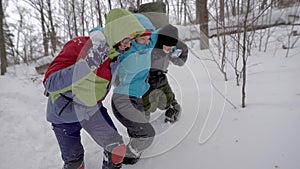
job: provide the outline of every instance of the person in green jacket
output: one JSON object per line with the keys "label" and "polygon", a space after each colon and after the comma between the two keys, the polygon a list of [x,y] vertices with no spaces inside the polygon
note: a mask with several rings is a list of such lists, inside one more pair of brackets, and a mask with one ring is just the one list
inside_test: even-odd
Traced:
{"label": "person in green jacket", "polygon": [[55,58],[50,65],[44,78],[43,82],[45,89],[45,94],[48,98],[47,111],[47,119],[51,124],[57,140],[60,149],[63,162],[63,169],[84,169],[84,148],[81,141],[81,130],[84,129],[98,145],[104,149],[103,154],[103,158],[102,169],[120,169],[126,152],[126,147],[121,136],[118,132],[115,126],[102,102],[110,88],[112,73],[110,66],[111,61],[120,54],[113,47],[116,43],[124,41],[128,38],[134,38],[136,33],[146,31],[143,27],[130,12],[122,9],[113,9],[108,13],[106,26],[103,31],[97,31],[91,32],[89,36],[76,37],[67,42],[64,46],[62,50]]}
{"label": "person in green jacket", "polygon": [[157,40],[151,54],[151,67],[149,75],[148,82],[150,84],[150,88],[147,92],[143,97],[144,107],[146,112],[146,116],[150,119],[151,112],[154,112],[158,109],[165,110],[165,122],[173,123],[179,120],[181,112],[181,108],[180,104],[176,101],[175,95],[170,86],[167,77],[168,67],[170,63],[179,66],[183,66],[187,60],[188,54],[188,48],[186,44],[178,39],[178,29],[169,23],[158,30],[158,35]]}

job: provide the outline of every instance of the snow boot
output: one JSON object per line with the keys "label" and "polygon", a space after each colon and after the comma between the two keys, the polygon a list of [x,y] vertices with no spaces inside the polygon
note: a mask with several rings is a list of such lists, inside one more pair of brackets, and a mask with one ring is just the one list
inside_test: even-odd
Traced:
{"label": "snow boot", "polygon": [[127,144],[126,150],[126,154],[123,161],[123,164],[128,165],[133,165],[139,161],[141,154],[141,152],[139,152],[133,148],[132,147],[130,144],[128,146]]}
{"label": "snow boot", "polygon": [[107,146],[106,147],[103,153],[103,162],[102,169],[120,169],[122,166],[122,162],[126,153],[126,148],[125,144],[120,144],[114,143]]}
{"label": "snow boot", "polygon": [[64,164],[63,168],[61,169],[84,169],[84,163],[83,159],[80,159],[80,160],[70,163]]}
{"label": "snow boot", "polygon": [[177,103],[175,103],[171,105],[170,106],[165,113],[165,122],[168,123],[173,123],[179,120],[179,119],[181,112],[181,106]]}

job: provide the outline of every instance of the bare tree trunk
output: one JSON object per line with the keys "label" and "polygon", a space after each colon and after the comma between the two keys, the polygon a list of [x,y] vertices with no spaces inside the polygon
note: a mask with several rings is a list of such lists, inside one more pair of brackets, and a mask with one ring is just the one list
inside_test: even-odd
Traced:
{"label": "bare tree trunk", "polygon": [[186,19],[187,17],[187,7],[186,0],[182,0],[183,2],[183,6],[184,10],[183,8],[184,12],[183,18],[184,16],[183,20],[184,18],[184,23],[182,24],[186,25],[187,23]]}
{"label": "bare tree trunk", "polygon": [[120,0],[119,0],[120,8],[124,8],[123,5],[122,1]]}
{"label": "bare tree trunk", "polygon": [[207,0],[196,0],[196,17],[198,21],[199,19],[200,27],[200,49],[208,49],[209,47],[208,30],[208,15],[207,4]]}
{"label": "bare tree trunk", "polygon": [[267,3],[268,0],[262,0],[262,2],[260,8],[262,10],[266,7]]}
{"label": "bare tree trunk", "polygon": [[[103,26],[102,16],[101,13],[100,0],[96,0],[97,5],[96,8],[98,15],[98,23],[102,28]],[[111,4],[110,0],[109,1],[109,5],[111,10],[111,5],[110,2]]]}
{"label": "bare tree trunk", "polygon": [[84,14],[85,10],[85,0],[82,0],[81,4],[82,2],[81,7],[81,20],[82,32],[82,36],[85,36],[85,21],[84,23],[85,19],[85,12]]}
{"label": "bare tree trunk", "polygon": [[56,37],[56,33],[53,21],[52,13],[51,4],[51,0],[47,0],[48,10],[48,14],[51,30],[50,35],[50,39],[52,47],[53,52],[55,53],[56,51],[57,41]]}
{"label": "bare tree trunk", "polygon": [[[236,16],[237,12],[236,11],[237,5],[236,0],[232,0],[234,1],[231,0],[231,10],[233,12],[231,12],[233,16]],[[228,3],[227,4],[228,6]]]}
{"label": "bare tree trunk", "polygon": [[240,14],[244,14],[244,0],[242,0],[239,2],[241,3],[237,5],[240,5]]}
{"label": "bare tree trunk", "polygon": [[40,5],[39,3],[40,7],[41,23],[42,27],[43,37],[44,55],[44,56],[48,56],[49,54],[49,43],[48,45],[49,40],[48,38],[46,29],[45,24],[46,20],[45,22],[44,11],[44,0],[40,0]]}
{"label": "bare tree trunk", "polygon": [[174,1],[171,1],[172,4],[175,10],[176,22],[176,24],[180,24],[181,23],[180,20],[180,14],[179,10],[180,8],[179,9],[180,5],[179,1],[177,1],[175,2],[176,6],[175,8]]}
{"label": "bare tree trunk", "polygon": [[[179,17],[180,25],[182,22],[182,14],[183,4],[183,0],[181,0],[179,12]],[[196,0],[196,2],[197,2],[197,1]],[[178,3],[179,3],[179,2],[178,1]],[[199,24],[199,21],[198,22]]]}
{"label": "bare tree trunk", "polygon": [[75,1],[76,0],[72,0],[71,6],[72,6],[73,19],[75,32],[75,36],[79,36],[78,35],[77,20],[76,22],[77,19],[76,16]]}
{"label": "bare tree trunk", "polygon": [[0,0],[0,47],[1,63],[1,75],[4,75],[7,71],[7,66],[8,66],[7,62],[6,49],[4,31],[4,23],[3,25],[4,15],[2,3],[2,0]]}
{"label": "bare tree trunk", "polygon": [[137,0],[136,6],[137,5],[136,9],[139,9],[141,2],[141,0]]}
{"label": "bare tree trunk", "polygon": [[247,31],[246,31],[248,26],[247,24],[249,12],[250,10],[250,0],[247,0],[247,6],[245,15],[243,29],[244,27],[243,38],[243,56],[243,70],[242,68],[243,75],[242,92],[242,107],[245,108],[246,106],[246,74],[247,58],[247,54],[246,56],[247,48],[247,43],[246,45],[247,39]]}
{"label": "bare tree trunk", "polygon": [[[224,6],[224,0],[219,0],[220,6],[219,8],[220,10],[219,14],[220,12],[219,16],[220,18],[219,19],[221,22],[221,24],[224,24],[224,20],[225,16],[224,17],[225,13],[225,10],[224,12],[225,6],[224,8],[225,4]],[[225,25],[222,26],[225,27]]]}
{"label": "bare tree trunk", "polygon": [[49,41],[48,34],[46,28],[46,23],[44,11],[44,0],[40,0],[36,1],[32,0],[30,0],[26,1],[26,2],[39,12],[40,16],[40,21],[42,29],[43,42],[44,52],[44,56],[48,56],[49,54]]}
{"label": "bare tree trunk", "polygon": [[[111,10],[112,9],[111,0],[108,0],[109,10]],[[99,3],[100,5],[99,0],[97,0],[98,2],[96,3]]]}
{"label": "bare tree trunk", "polygon": [[[68,1],[62,0],[63,11],[64,19],[64,21],[67,23],[64,23],[65,28],[64,28],[68,35],[67,39],[72,39],[74,35],[73,33],[74,31],[72,27],[73,23],[72,25],[72,6],[69,0]],[[64,40],[66,40],[65,38]]]}
{"label": "bare tree trunk", "polygon": [[49,41],[46,28],[45,24],[46,24],[45,16],[44,11],[44,0],[32,1],[34,0],[28,0],[29,4],[40,13],[41,21],[40,19],[42,29],[43,41],[44,52],[44,56],[48,56],[49,54],[49,45],[48,43]]}
{"label": "bare tree trunk", "polygon": [[[221,66],[221,72],[222,72],[224,76],[224,80],[226,81],[228,80],[227,78],[227,74],[225,69],[226,61],[225,62],[226,56],[226,35],[223,35],[222,41],[223,41],[222,47],[223,47],[222,51]],[[220,19],[222,27],[223,32],[225,32],[225,12],[224,8],[225,8],[224,4],[224,0],[220,0]]]}
{"label": "bare tree trunk", "polygon": [[[241,47],[240,40],[241,42],[240,38],[241,40],[241,35],[240,31],[241,33],[240,18],[240,7],[241,6],[237,5],[237,9],[238,21],[238,26],[237,30],[238,28],[237,34],[238,38],[237,36],[237,53],[235,61],[234,70],[235,68],[236,82],[237,86],[241,85],[240,84],[240,80],[241,76],[240,74],[241,74],[238,70],[238,63],[240,56],[240,51]],[[240,0],[237,0],[237,4],[239,4]]]}
{"label": "bare tree trunk", "polygon": [[17,31],[17,36],[16,49],[16,53],[18,57],[19,55],[19,51],[20,37],[21,30],[23,29],[23,13],[19,8],[18,10],[20,19]]}

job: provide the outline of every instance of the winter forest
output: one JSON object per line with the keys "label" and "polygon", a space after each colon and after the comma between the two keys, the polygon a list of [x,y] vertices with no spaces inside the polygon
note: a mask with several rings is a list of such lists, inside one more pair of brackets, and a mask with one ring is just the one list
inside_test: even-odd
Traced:
{"label": "winter forest", "polygon": [[[78,36],[88,36],[90,30],[97,26],[105,27],[107,13],[113,8],[122,8],[134,13],[156,13],[162,16],[161,20],[177,27],[179,31],[179,38],[187,44],[189,49],[189,57],[187,63],[183,68],[171,67],[169,75],[171,85],[183,106],[183,115],[179,122],[172,125],[159,126],[157,120],[153,123],[158,126],[159,136],[141,162],[134,166],[125,166],[124,168],[142,169],[191,168],[218,169],[224,168],[239,169],[299,169],[299,128],[300,121],[299,110],[300,92],[299,88],[300,16],[300,0],[106,0],[0,0],[0,55],[1,59],[0,92],[0,137],[1,161],[11,161],[0,164],[0,168],[26,168],[53,169],[61,166],[60,154],[54,135],[45,119],[46,98],[42,95],[43,91],[42,79],[50,63],[67,41]],[[87,135],[82,138],[87,144],[87,168],[97,168],[100,163],[98,156],[102,155],[102,151]],[[180,153],[191,154],[192,158],[181,158]],[[116,122],[122,135],[127,132]],[[110,97],[104,101],[110,110]],[[197,168],[193,164],[198,161]],[[158,117],[160,112],[156,112]]]}
{"label": "winter forest", "polygon": [[[65,1],[43,0],[13,0],[5,1],[1,0],[1,7],[0,39],[1,47],[1,75],[5,74],[7,66],[23,63],[28,64],[33,63],[37,63],[37,71],[43,73],[44,69],[48,66],[45,58],[54,57],[66,41],[74,37],[87,35],[89,30],[97,26],[105,26],[105,17],[108,11],[113,8],[122,8],[127,9],[133,12],[155,12],[167,14],[169,22],[175,25],[184,27],[181,39],[187,42],[193,40],[201,40],[200,49],[209,49],[209,39],[215,38],[210,42],[218,47],[216,55],[206,59],[211,60],[217,64],[226,82],[228,65],[234,70],[237,86],[246,82],[246,70],[247,58],[251,53],[251,49],[253,45],[258,45],[260,51],[266,51],[271,34],[270,28],[285,25],[289,35],[288,43],[282,43],[282,48],[287,50],[286,56],[287,58],[289,49],[294,47],[299,38],[291,38],[298,34],[296,21],[299,20],[298,12],[299,0],[195,0],[163,1],[164,5],[162,8],[150,7],[144,4],[154,3],[154,1],[140,0],[133,1],[121,0],[116,1],[84,0],[69,0]],[[252,44],[255,38],[259,38],[259,44]],[[244,98],[241,103],[245,106]],[[42,63],[37,62],[43,59]]]}

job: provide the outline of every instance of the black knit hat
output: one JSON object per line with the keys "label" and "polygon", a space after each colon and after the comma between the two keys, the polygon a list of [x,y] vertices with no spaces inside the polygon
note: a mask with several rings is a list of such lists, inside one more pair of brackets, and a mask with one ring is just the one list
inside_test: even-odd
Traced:
{"label": "black knit hat", "polygon": [[170,46],[175,46],[177,44],[178,40],[178,29],[170,24],[164,26],[159,30],[157,42],[155,48],[160,48],[161,50],[163,45]]}

